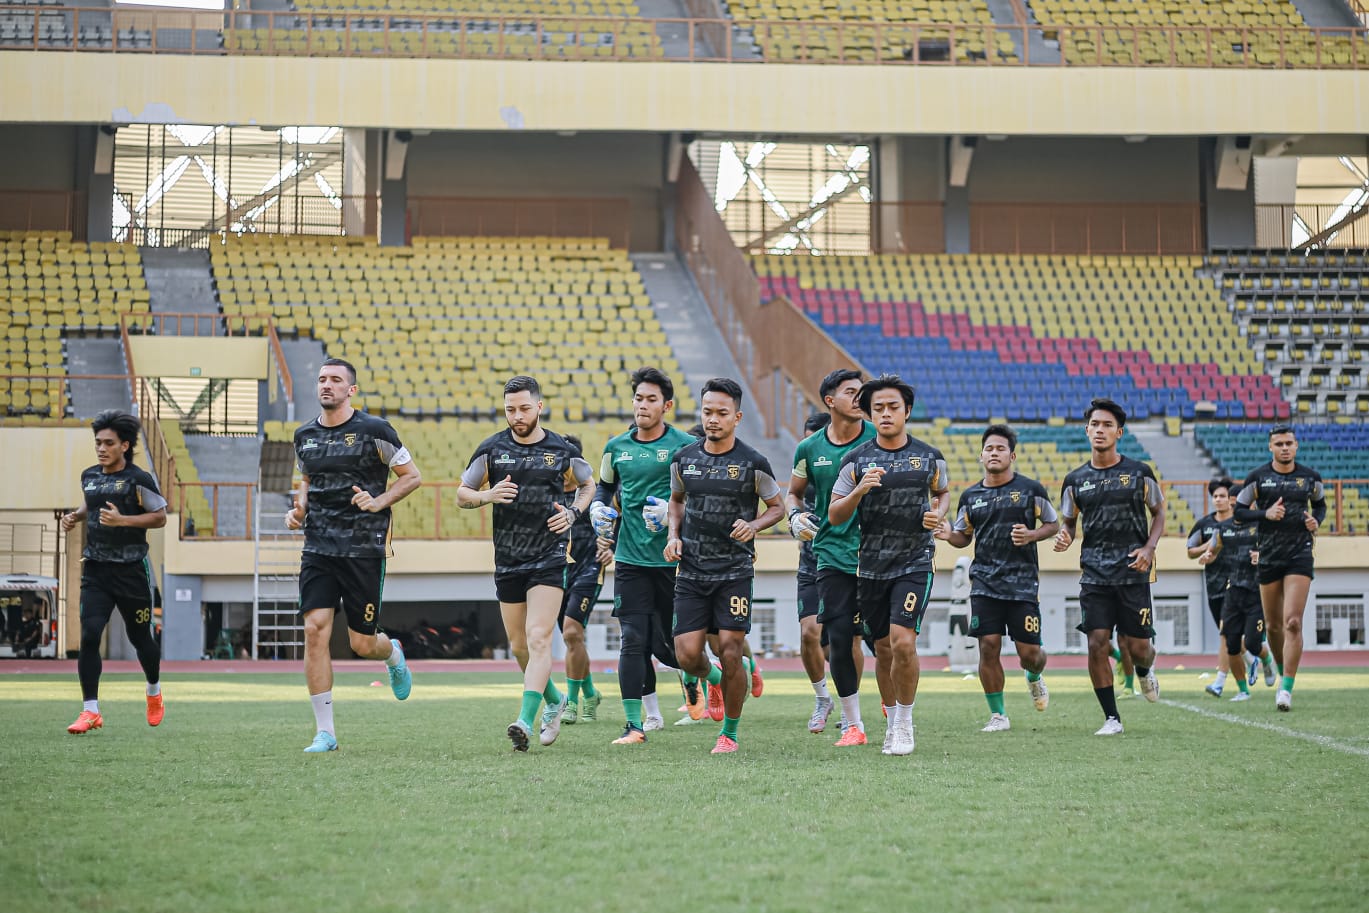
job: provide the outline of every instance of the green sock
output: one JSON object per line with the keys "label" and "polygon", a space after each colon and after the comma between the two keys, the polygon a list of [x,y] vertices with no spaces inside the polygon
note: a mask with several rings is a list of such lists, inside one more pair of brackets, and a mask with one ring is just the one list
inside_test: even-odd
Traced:
{"label": "green sock", "polygon": [[527,725],[529,729],[533,729],[538,710],[543,698],[541,693],[529,690],[524,690],[519,720]]}
{"label": "green sock", "polygon": [[1134,674],[1127,674],[1124,678],[1124,687],[1129,690],[1134,690]]}
{"label": "green sock", "polygon": [[548,705],[553,707],[559,705],[562,699],[562,695],[551,678],[549,678],[546,686],[542,693],[542,695]]}
{"label": "green sock", "polygon": [[1120,661],[1122,655],[1119,647],[1115,646],[1111,648],[1111,658],[1115,661]]}
{"label": "green sock", "polygon": [[753,657],[743,656],[743,659],[746,664],[748,677],[755,672],[756,665]]}
{"label": "green sock", "polygon": [[1034,683],[1040,681],[1042,677],[1040,673],[1029,671],[1031,670],[1024,670],[1026,679],[1029,682]]}
{"label": "green sock", "polygon": [[707,677],[707,683],[714,685],[720,685],[722,680],[722,672],[719,666],[713,664]]}
{"label": "green sock", "polygon": [[571,703],[577,703],[581,692],[582,684],[582,680],[567,678],[568,694],[567,700]]}
{"label": "green sock", "polygon": [[720,734],[727,736],[735,741],[737,738],[737,730],[739,718],[724,716],[723,725]]}
{"label": "green sock", "polygon": [[985,697],[992,714],[1005,714],[1003,691],[998,692],[985,693]]}
{"label": "green sock", "polygon": [[585,676],[581,681],[583,694],[587,697],[596,697],[598,693],[593,684],[591,672],[587,672]]}
{"label": "green sock", "polygon": [[1243,693],[1248,693],[1248,687],[1245,676],[1236,676],[1240,692]]}
{"label": "green sock", "polygon": [[691,684],[696,684],[699,678],[691,673],[685,672],[683,674],[683,678],[686,685]]}
{"label": "green sock", "polygon": [[633,726],[638,728],[642,728],[643,721],[642,712],[642,701],[639,699],[623,699],[623,704],[627,722]]}
{"label": "green sock", "polygon": [[1281,690],[1283,690],[1291,693],[1294,687],[1295,677],[1290,675],[1281,675]]}

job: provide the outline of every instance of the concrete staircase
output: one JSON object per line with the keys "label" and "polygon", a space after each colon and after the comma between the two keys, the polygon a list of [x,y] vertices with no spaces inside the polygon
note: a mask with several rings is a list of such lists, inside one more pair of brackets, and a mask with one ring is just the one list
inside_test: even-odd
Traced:
{"label": "concrete staircase", "polygon": [[132,411],[132,393],[125,377],[127,370],[120,338],[97,338],[73,336],[67,339],[67,372],[72,375],[120,375],[118,380],[69,380],[72,415],[77,418],[87,419],[106,409],[117,409],[128,412]]}
{"label": "concrete staircase", "polygon": [[[201,479],[207,482],[256,482],[261,449],[260,440],[256,435],[210,435],[186,434],[185,439],[186,445]],[[217,497],[217,534],[221,536],[245,536],[248,531],[248,512],[249,500],[246,489],[234,486],[206,490],[206,496],[213,502]]]}
{"label": "concrete staircase", "polygon": [[1342,0],[1291,0],[1310,28],[1363,28],[1364,26],[1348,5]]}
{"label": "concrete staircase", "polygon": [[[1024,50],[1021,31],[1013,34],[1014,46],[1019,59],[1030,61],[1031,64],[1059,64],[1060,58],[1058,43],[1054,42],[1047,44],[1042,36],[1038,21],[1032,9],[1024,0],[1022,7],[1026,13],[1027,24],[1032,27],[1027,30],[1027,46]],[[1020,26],[1012,0],[987,0],[987,5],[995,24],[1006,26]]]}
{"label": "concrete staircase", "polygon": [[1144,446],[1155,462],[1162,479],[1166,481],[1190,481],[1198,484],[1176,486],[1178,495],[1183,498],[1196,516],[1202,516],[1206,482],[1220,473],[1220,469],[1196,443],[1191,427],[1185,428],[1177,438],[1167,435],[1161,422],[1146,422],[1128,426],[1132,433]]}
{"label": "concrete staircase", "polygon": [[[212,284],[210,262],[206,251],[161,248],[140,248],[144,273],[150,297],[150,306],[153,313],[202,314],[206,319],[196,321],[196,327],[185,326],[179,329],[183,335],[222,335],[224,331],[217,297]],[[157,331],[163,335],[177,335],[178,328],[174,322],[162,322]]]}

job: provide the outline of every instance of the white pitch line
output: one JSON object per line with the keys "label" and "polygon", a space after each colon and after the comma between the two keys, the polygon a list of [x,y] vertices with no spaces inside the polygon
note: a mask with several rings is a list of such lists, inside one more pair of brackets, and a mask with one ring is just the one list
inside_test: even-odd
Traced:
{"label": "white pitch line", "polygon": [[1162,698],[1159,702],[1165,705],[1189,711],[1209,718],[1259,729],[1285,736],[1310,742],[1320,746],[1345,753],[1369,758],[1369,748],[1354,745],[1326,736],[1302,732],[1273,724],[1244,718],[1231,714],[1212,711],[1198,706]]}

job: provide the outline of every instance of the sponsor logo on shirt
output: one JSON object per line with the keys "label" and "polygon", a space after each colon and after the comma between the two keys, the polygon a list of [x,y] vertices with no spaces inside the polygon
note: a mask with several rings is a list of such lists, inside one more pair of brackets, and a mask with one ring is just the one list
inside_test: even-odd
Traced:
{"label": "sponsor logo on shirt", "polygon": [[632,453],[627,451],[623,451],[618,454],[615,462],[624,462],[631,461],[635,458]]}
{"label": "sponsor logo on shirt", "polygon": [[301,446],[301,450],[307,450],[316,449],[319,445],[316,439],[311,438],[305,440]]}
{"label": "sponsor logo on shirt", "polygon": [[829,466],[833,465],[833,461],[824,456],[820,456],[814,460],[812,465],[815,467],[824,466]]}
{"label": "sponsor logo on shirt", "polygon": [[1086,481],[1081,484],[1079,488],[1080,492],[1084,492],[1091,491],[1097,486],[1091,481]]}
{"label": "sponsor logo on shirt", "polygon": [[701,476],[702,473],[695,464],[690,464],[683,470],[682,475],[697,476]]}
{"label": "sponsor logo on shirt", "polygon": [[988,502],[981,497],[976,499],[971,506],[972,509],[984,507],[988,507]]}
{"label": "sponsor logo on shirt", "polygon": [[507,453],[503,453],[494,460],[495,464],[500,465],[516,465],[517,461]]}
{"label": "sponsor logo on shirt", "polygon": [[1275,487],[1278,485],[1277,481],[1271,478],[1266,478],[1260,483],[1260,487],[1264,488]]}

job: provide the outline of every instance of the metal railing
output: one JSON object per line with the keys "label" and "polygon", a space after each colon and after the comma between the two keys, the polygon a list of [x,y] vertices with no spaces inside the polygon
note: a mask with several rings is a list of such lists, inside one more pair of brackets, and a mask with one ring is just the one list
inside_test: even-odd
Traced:
{"label": "metal railing", "polygon": [[[1256,204],[1255,209],[1256,246],[1266,248],[1291,248],[1322,231],[1326,226],[1333,225],[1350,212],[1350,207],[1330,204]],[[1320,246],[1324,248],[1369,248],[1369,218],[1361,218],[1344,226],[1331,237],[1323,241]]]}
{"label": "metal railing", "polygon": [[[200,11],[34,6],[0,7],[15,30],[0,42],[2,49],[152,54],[460,58],[876,65],[1157,67],[1362,69],[1369,65],[1369,48],[1362,28],[1117,25],[1092,23],[1019,24],[678,18],[459,15],[376,10]],[[1032,59],[1032,36],[1046,38],[1048,59]],[[668,57],[658,34],[678,36]]]}

